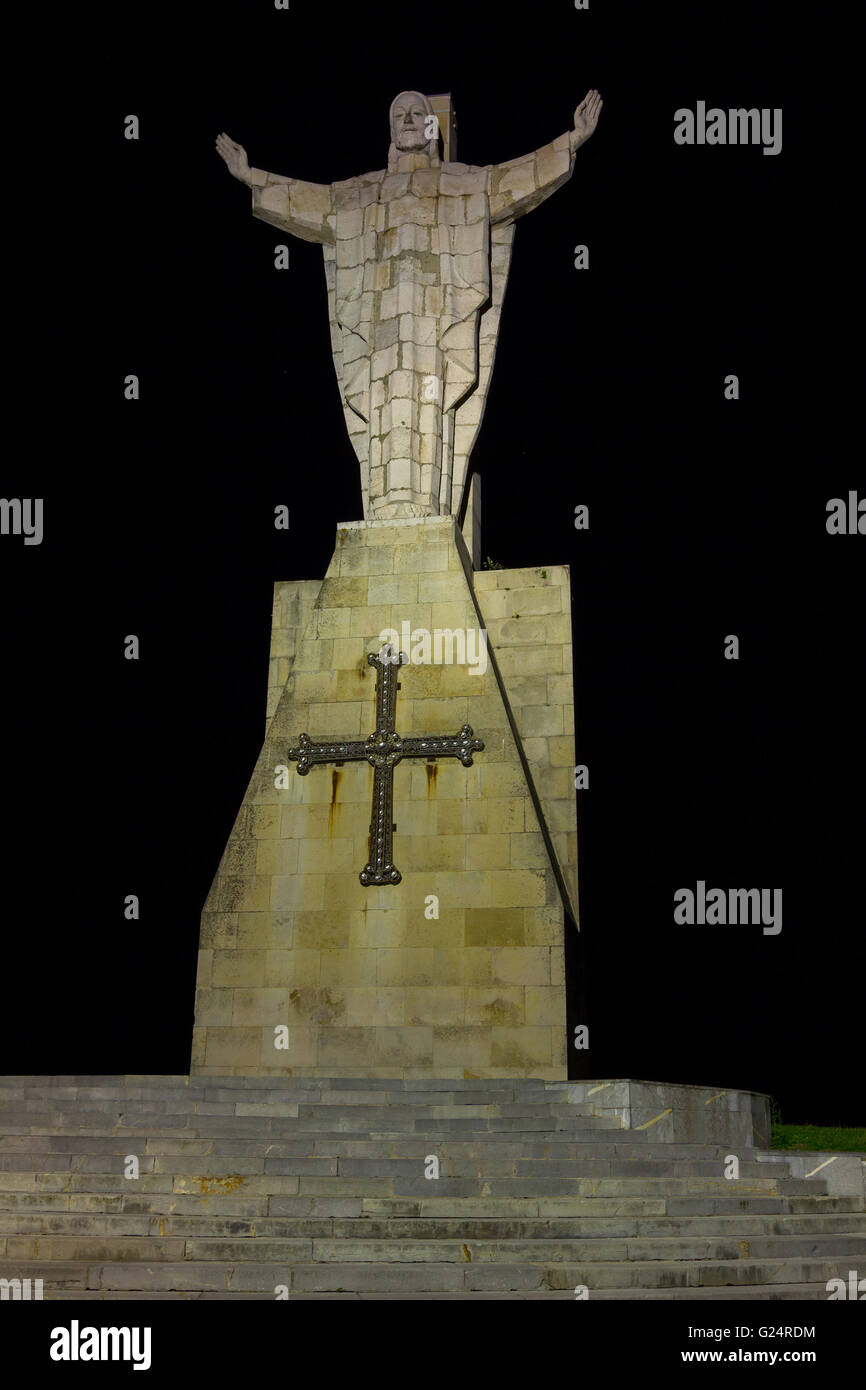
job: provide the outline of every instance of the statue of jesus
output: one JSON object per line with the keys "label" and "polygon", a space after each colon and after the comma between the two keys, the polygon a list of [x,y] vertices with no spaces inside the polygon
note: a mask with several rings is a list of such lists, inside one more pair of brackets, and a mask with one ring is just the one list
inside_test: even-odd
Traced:
{"label": "statue of jesus", "polygon": [[245,150],[223,132],[215,143],[231,174],[252,189],[253,215],[294,236],[323,244],[333,355],[349,435],[360,463],[365,520],[459,514],[468,472],[468,460],[481,423],[494,355],[516,220],[540,204],[572,176],[575,152],[594,132],[603,103],[592,89],[574,112],[574,128],[533,153],[497,165],[475,166],[441,160],[438,123],[428,96],[413,91],[398,94],[390,109],[391,141],[387,168],[330,184],[316,184],[250,168]]}

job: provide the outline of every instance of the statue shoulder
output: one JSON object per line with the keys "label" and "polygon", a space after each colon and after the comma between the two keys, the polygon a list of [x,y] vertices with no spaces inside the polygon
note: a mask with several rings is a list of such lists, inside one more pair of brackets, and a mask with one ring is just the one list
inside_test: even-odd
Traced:
{"label": "statue shoulder", "polygon": [[379,170],[344,180],[336,181],[331,185],[335,210],[338,212],[358,209],[376,201],[381,184],[388,170]]}
{"label": "statue shoulder", "polygon": [[474,166],[457,162],[442,163],[439,182],[440,193],[450,195],[477,194],[486,193],[490,172],[490,166]]}
{"label": "statue shoulder", "polygon": [[331,186],[335,189],[344,190],[360,189],[372,183],[380,183],[388,171],[383,169],[366,173],[347,179],[333,182]]}
{"label": "statue shoulder", "polygon": [[441,172],[455,175],[476,174],[486,174],[491,166],[474,166],[459,162],[443,162],[441,165]]}

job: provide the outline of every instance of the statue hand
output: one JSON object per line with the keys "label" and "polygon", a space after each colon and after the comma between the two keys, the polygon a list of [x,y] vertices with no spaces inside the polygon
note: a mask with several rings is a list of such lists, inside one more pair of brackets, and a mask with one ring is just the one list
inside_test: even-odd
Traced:
{"label": "statue hand", "polygon": [[221,133],[216,139],[216,149],[225,162],[232,176],[246,184],[250,184],[251,172],[246,153],[243,147],[234,141],[225,133]]}
{"label": "statue hand", "polygon": [[591,136],[596,128],[603,103],[601,97],[595,89],[591,89],[574,113],[574,134],[576,138],[573,143],[574,148],[581,144]]}

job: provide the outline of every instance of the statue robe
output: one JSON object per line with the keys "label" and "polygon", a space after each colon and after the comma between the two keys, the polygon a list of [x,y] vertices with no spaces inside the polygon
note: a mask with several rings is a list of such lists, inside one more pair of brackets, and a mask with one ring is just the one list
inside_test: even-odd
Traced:
{"label": "statue robe", "polygon": [[325,186],[252,170],[253,214],[281,230],[323,245],[334,362],[349,434],[361,466],[365,519],[459,513],[466,483],[469,457],[481,424],[498,333],[516,219],[535,208],[571,177],[574,161],[574,136],[567,132],[548,145],[520,159],[489,167],[440,162],[425,153],[395,153],[389,168]]}

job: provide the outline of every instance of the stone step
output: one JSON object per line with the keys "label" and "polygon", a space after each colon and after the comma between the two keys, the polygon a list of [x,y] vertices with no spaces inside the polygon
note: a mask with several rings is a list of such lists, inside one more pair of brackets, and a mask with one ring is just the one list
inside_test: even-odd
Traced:
{"label": "stone step", "polygon": [[[627,1156],[611,1148],[598,1155],[500,1156],[490,1151],[464,1157],[450,1153],[448,1145],[441,1145],[439,1180],[456,1177],[572,1177],[724,1177],[724,1165],[716,1159],[674,1159],[673,1163],[643,1155]],[[413,1177],[424,1173],[426,1155],[436,1155],[436,1146],[424,1144],[422,1153],[412,1158],[356,1158],[340,1155],[325,1156],[233,1154],[137,1154],[140,1173],[192,1173],[204,1177],[249,1176],[258,1173],[278,1173],[285,1176],[324,1175],[351,1177]],[[124,1171],[124,1154],[26,1154],[19,1152],[0,1154],[0,1173],[116,1173]],[[745,1162],[740,1164],[740,1179],[763,1179],[768,1171],[763,1163]],[[787,1163],[773,1166],[774,1177],[790,1177]]]}
{"label": "stone step", "polygon": [[[636,1134],[640,1132],[624,1130],[617,1120],[603,1118],[593,1118],[571,1113],[560,1112],[551,1117],[538,1113],[519,1115],[490,1116],[485,1123],[481,1118],[436,1117],[436,1125],[443,1135],[458,1135],[462,1132],[492,1133],[508,1133],[513,1132],[582,1130],[598,1132],[603,1130]],[[429,1125],[430,1121],[425,1117],[419,1116],[414,1119],[415,1128]],[[355,1119],[355,1114],[345,1117]]]}
{"label": "stone step", "polygon": [[594,1100],[571,1098],[569,1093],[543,1086],[521,1087],[512,1083],[496,1088],[492,1082],[484,1088],[462,1089],[454,1085],[447,1088],[406,1088],[365,1090],[341,1085],[306,1084],[301,1077],[269,1089],[247,1089],[220,1085],[190,1088],[116,1086],[59,1088],[55,1087],[0,1087],[0,1106],[10,1107],[27,1104],[66,1108],[127,1104],[158,1110],[162,1105],[243,1104],[283,1104],[350,1105],[356,1108],[424,1108],[436,1105],[573,1105],[592,1113],[596,1107]]}
{"label": "stone step", "polygon": [[[273,1299],[276,1285],[289,1284],[292,1298],[573,1299],[577,1283],[601,1298],[826,1297],[826,1281],[866,1261],[866,1212],[860,1197],[828,1195],[825,1172],[810,1180],[790,1177],[790,1159],[750,1147],[658,1142],[656,1130],[626,1130],[611,1113],[595,1114],[591,1101],[568,1102],[573,1086],[538,1081],[386,1078],[178,1078],[138,1077],[0,1078],[0,1278],[41,1277],[47,1298]],[[723,1177],[730,1151],[741,1160],[738,1180]],[[439,1180],[423,1176],[429,1154],[440,1158]],[[122,1176],[129,1153],[140,1160],[137,1180]]]}
{"label": "stone step", "polygon": [[[432,1135],[363,1140],[343,1133],[325,1137],[282,1139],[156,1139],[146,1137],[131,1148],[128,1138],[67,1136],[45,1141],[50,1147],[39,1148],[26,1143],[27,1136],[6,1136],[15,1146],[0,1149],[0,1171],[59,1171],[58,1164],[82,1171],[96,1171],[95,1164],[106,1164],[105,1171],[115,1171],[132,1151],[142,1163],[158,1159],[163,1168],[174,1159],[185,1162],[222,1162],[229,1169],[235,1161],[301,1158],[317,1158],[368,1161],[423,1162],[431,1153],[455,1161],[526,1161],[577,1162],[602,1159],[618,1160],[630,1166],[649,1164],[652,1170],[663,1164],[709,1164],[715,1174],[723,1173],[726,1155],[689,1146],[692,1152],[667,1156],[659,1148],[649,1150],[616,1140],[601,1142],[581,1137],[553,1145],[543,1140],[512,1138],[441,1140]],[[756,1175],[778,1172],[788,1176],[787,1163],[774,1164],[771,1170],[762,1161],[743,1159],[740,1169]]]}
{"label": "stone step", "polygon": [[704,1196],[670,1196],[666,1201],[666,1214],[673,1216],[700,1214],[724,1215],[739,1211],[747,1212],[757,1215],[784,1214],[808,1214],[820,1211],[846,1213],[862,1213],[864,1209],[863,1203],[856,1197],[831,1195],[824,1193],[817,1193],[806,1196],[781,1196],[745,1197],[721,1195],[712,1198]]}
{"label": "stone step", "polygon": [[[86,1125],[3,1126],[0,1153],[23,1152],[127,1152],[130,1140],[135,1145],[147,1144],[152,1152],[208,1152],[207,1145],[227,1145],[226,1149],[216,1148],[212,1152],[242,1152],[230,1146],[246,1143],[263,1148],[280,1142],[313,1145],[335,1141],[377,1144],[412,1143],[416,1145],[447,1142],[440,1125],[431,1120],[417,1130],[410,1121],[399,1128],[362,1126],[316,1127],[308,1122],[287,1120],[263,1121],[245,1117],[181,1127]],[[509,1144],[540,1149],[548,1145],[595,1145],[605,1151],[615,1146],[664,1157],[663,1146],[648,1144],[642,1134],[626,1130],[578,1129],[499,1133],[471,1129],[446,1136],[449,1146],[458,1143],[470,1145]],[[725,1156],[727,1149],[695,1145],[671,1146],[704,1155]],[[742,1158],[756,1157],[763,1151],[742,1149]],[[34,1146],[27,1146],[28,1138],[39,1142]],[[102,1141],[90,1148],[91,1140]]]}
{"label": "stone step", "polygon": [[[845,1214],[862,1212],[863,1208],[856,1198],[827,1196],[810,1197],[668,1197],[663,1191],[656,1197],[593,1195],[563,1198],[513,1198],[509,1199],[428,1197],[418,1200],[399,1198],[368,1198],[363,1200],[362,1210],[365,1216],[386,1217],[441,1216],[463,1219],[470,1217],[513,1217],[518,1219],[569,1217],[579,1215],[666,1215],[675,1206],[674,1216],[684,1204],[689,1214],[736,1214],[744,1205],[758,1214],[810,1213],[814,1211]],[[328,1198],[270,1197],[271,1214],[294,1214],[297,1203]]]}
{"label": "stone step", "polygon": [[448,1091],[499,1093],[512,1090],[518,1093],[544,1091],[553,1095],[566,1093],[576,1083],[555,1083],[536,1078],[503,1077],[495,1078],[422,1077],[416,1078],[368,1077],[232,1076],[196,1076],[136,1075],[100,1076],[0,1076],[0,1092],[45,1092],[51,1094],[66,1090],[73,1095],[92,1090],[135,1095],[140,1090],[193,1094],[206,1090],[247,1091],[280,1093],[292,1088],[311,1092],[348,1091],[402,1093],[422,1093]]}
{"label": "stone step", "polygon": [[414,1265],[421,1263],[444,1264],[593,1264],[598,1263],[727,1261],[834,1257],[852,1260],[866,1254],[866,1235],[791,1235],[738,1238],[673,1236],[526,1240],[513,1239],[495,1240],[301,1238],[190,1236],[129,1236],[105,1235],[11,1235],[0,1238],[0,1258],[9,1261],[146,1261],[152,1263],[187,1261],[242,1263],[316,1263]]}
{"label": "stone step", "polygon": [[[826,1301],[828,1295],[825,1283],[783,1285],[776,1283],[770,1285],[660,1289],[604,1289],[592,1291],[593,1301],[709,1301],[727,1300],[748,1301]],[[403,1291],[291,1293],[291,1301],[575,1301],[573,1290],[544,1290],[488,1292],[473,1290],[416,1293]],[[274,1291],[250,1292],[209,1292],[187,1291],[183,1293],[156,1291],[84,1290],[45,1291],[45,1301],[231,1301],[274,1301]]]}
{"label": "stone step", "polygon": [[452,1098],[440,1093],[428,1101],[418,1097],[395,1104],[387,1094],[377,1093],[353,1099],[353,1093],[324,1093],[321,1098],[310,1099],[305,1092],[262,1100],[255,1098],[220,1101],[176,1097],[135,1099],[128,1096],[57,1099],[45,1096],[12,1098],[0,1094],[0,1126],[6,1120],[17,1123],[12,1117],[39,1115],[78,1117],[124,1114],[157,1116],[168,1115],[294,1117],[300,1112],[305,1117],[345,1112],[370,1120],[381,1115],[404,1113],[456,1119],[478,1117],[526,1118],[565,1115],[584,1117],[598,1127],[622,1127],[618,1119],[596,1116],[590,1103],[553,1101],[546,1097],[505,1100],[481,1100],[456,1094]]}
{"label": "stone step", "polygon": [[[624,1129],[620,1119],[612,1114],[596,1114],[584,1104],[516,1104],[510,1105],[434,1104],[357,1106],[347,1103],[325,1105],[300,1100],[265,1106],[255,1101],[232,1103],[205,1102],[188,1106],[176,1101],[131,1103],[121,1099],[115,1102],[101,1101],[85,1105],[72,1101],[51,1105],[40,1102],[19,1101],[0,1109],[0,1132],[7,1133],[41,1127],[51,1132],[59,1125],[74,1131],[102,1128],[109,1131],[125,1121],[131,1126],[174,1129],[216,1121],[310,1119],[333,1131],[339,1128],[338,1121],[347,1118],[364,1124],[369,1131],[380,1129],[404,1129],[416,1119],[480,1120],[482,1129],[489,1119],[551,1121],[563,1118],[582,1122],[590,1129]],[[633,1130],[649,1142],[656,1138],[651,1130]]]}
{"label": "stone step", "polygon": [[[448,1148],[450,1153],[497,1152],[523,1152],[534,1157],[549,1152],[561,1158],[573,1150],[576,1155],[605,1154],[618,1150],[632,1157],[670,1161],[683,1158],[714,1162],[721,1167],[729,1150],[683,1145],[685,1152],[668,1154],[626,1130],[591,1130],[581,1126],[552,1129],[494,1130],[462,1127],[452,1131],[449,1122],[429,1121],[396,1129],[370,1128],[343,1121],[333,1127],[317,1126],[308,1121],[289,1122],[282,1120],[277,1126],[248,1128],[221,1124],[216,1134],[207,1126],[178,1127],[167,1130],[145,1126],[72,1130],[69,1126],[56,1126],[47,1133],[3,1132],[4,1143],[0,1148],[0,1165],[5,1167],[7,1158],[17,1154],[45,1155],[145,1152],[167,1154],[264,1154],[282,1144],[291,1145],[285,1152],[313,1156],[324,1151],[340,1153],[327,1146],[350,1143],[367,1145],[371,1156],[403,1143],[403,1156],[417,1155],[423,1144],[425,1155],[432,1145]],[[744,1151],[739,1157],[741,1164],[765,1161]]]}
{"label": "stone step", "polygon": [[866,1235],[866,1214],[832,1213],[817,1215],[760,1216],[747,1214],[685,1217],[608,1215],[519,1219],[488,1217],[416,1217],[394,1218],[355,1217],[237,1216],[203,1212],[137,1213],[131,1210],[108,1212],[0,1212],[0,1236],[17,1235],[207,1236],[241,1238],[265,1237],[394,1240],[485,1240],[504,1241],[693,1236],[719,1236],[727,1240],[763,1236],[804,1235]]}
{"label": "stone step", "polygon": [[826,1196],[807,1198],[727,1197],[616,1197],[592,1196],[568,1198],[442,1198],[409,1199],[283,1195],[235,1196],[210,1192],[195,1194],[172,1191],[149,1193],[19,1192],[0,1193],[0,1212],[30,1214],[67,1212],[73,1215],[124,1212],[136,1215],[202,1214],[211,1218],[242,1217],[408,1218],[448,1218],[459,1220],[508,1218],[518,1220],[618,1217],[709,1216],[860,1215],[863,1208],[855,1198]]}
{"label": "stone step", "polygon": [[[25,1152],[37,1154],[64,1152],[237,1153],[246,1151],[237,1145],[249,1144],[248,1152],[264,1152],[268,1145],[293,1144],[292,1152],[316,1154],[316,1146],[337,1142],[365,1143],[381,1147],[401,1142],[421,1146],[462,1144],[479,1145],[511,1144],[531,1154],[543,1152],[547,1146],[581,1146],[578,1152],[588,1154],[592,1145],[605,1152],[628,1149],[629,1154],[665,1157],[656,1147],[631,1137],[632,1131],[586,1131],[582,1129],[497,1133],[473,1130],[446,1135],[435,1121],[416,1130],[410,1123],[401,1128],[369,1128],[342,1123],[339,1128],[317,1128],[308,1122],[240,1120],[205,1125],[169,1128],[147,1126],[41,1127],[35,1132],[6,1125],[2,1137],[11,1142],[0,1150],[0,1155]],[[56,1140],[48,1149],[25,1145],[28,1138],[40,1141]],[[104,1147],[88,1147],[87,1140],[112,1141]],[[693,1156],[715,1156],[717,1151],[711,1148]],[[63,1138],[76,1142],[64,1145]],[[720,1163],[725,1153],[718,1153]]]}
{"label": "stone step", "polygon": [[432,1128],[439,1134],[484,1133],[532,1131],[571,1131],[597,1134],[633,1135],[631,1142],[646,1143],[645,1132],[626,1130],[615,1120],[568,1112],[549,1114],[541,1110],[521,1115],[467,1114],[464,1106],[460,1116],[452,1113],[455,1107],[406,1108],[402,1110],[372,1109],[368,1112],[343,1105],[325,1108],[287,1105],[266,1110],[254,1106],[221,1112],[199,1110],[194,1112],[137,1110],[129,1107],[84,1111],[10,1111],[0,1117],[0,1132],[6,1135],[35,1131],[45,1133],[112,1133],[131,1131],[187,1132],[191,1136],[216,1136],[235,1133],[291,1133],[308,1131],[377,1133],[424,1132]]}
{"label": "stone step", "polygon": [[[808,1195],[816,1189],[825,1191],[825,1185],[810,1181],[787,1179],[745,1179],[735,1188],[733,1182],[701,1176],[655,1177],[625,1177],[620,1175],[565,1178],[534,1176],[530,1177],[440,1177],[435,1184],[440,1195],[459,1197],[516,1197],[537,1196],[556,1197],[597,1195],[714,1194],[738,1191],[755,1194]],[[431,1182],[422,1176],[300,1176],[298,1193],[318,1195],[425,1196],[430,1190]],[[94,1190],[85,1185],[81,1190]]]}
{"label": "stone step", "polygon": [[[430,1195],[432,1181],[418,1176],[366,1176],[266,1174],[229,1174],[217,1175],[157,1173],[145,1172],[134,1182],[118,1173],[0,1172],[0,1192],[130,1194],[179,1193],[220,1198],[224,1196],[299,1196],[424,1199]],[[435,1184],[438,1196],[453,1198],[572,1198],[576,1197],[773,1196],[815,1196],[825,1193],[826,1185],[816,1180],[774,1179],[730,1180],[683,1176],[669,1178],[606,1176],[564,1178],[469,1177],[440,1177]]]}
{"label": "stone step", "polygon": [[65,1290],[169,1292],[265,1293],[273,1297],[277,1285],[288,1285],[291,1296],[302,1293],[372,1293],[539,1292],[560,1291],[572,1299],[577,1285],[587,1286],[590,1299],[608,1293],[681,1290],[683,1298],[703,1288],[709,1298],[725,1288],[740,1292],[775,1286],[825,1286],[829,1278],[847,1278],[849,1265],[845,1257],[672,1261],[549,1263],[354,1263],[270,1263],[181,1260],[149,1263],[145,1260],[114,1262],[65,1261],[50,1265],[29,1260],[0,1260],[0,1278],[43,1278],[48,1297]]}
{"label": "stone step", "polygon": [[[629,1130],[607,1138],[595,1136],[557,1136],[554,1149],[548,1136],[482,1136],[442,1140],[431,1135],[402,1135],[386,1138],[358,1137],[342,1133],[301,1135],[293,1138],[199,1138],[146,1136],[141,1153],[145,1156],[219,1156],[387,1158],[426,1158],[432,1143],[436,1152],[462,1158],[492,1157],[577,1159],[618,1155],[629,1161],[666,1162],[692,1159],[715,1162],[721,1172],[727,1157],[727,1148],[696,1145],[642,1145],[629,1142]],[[61,1155],[77,1160],[82,1155],[125,1158],[131,1150],[125,1136],[60,1135],[7,1135],[0,1138],[0,1161],[13,1156],[28,1157],[36,1167],[45,1163],[50,1156]],[[762,1163],[755,1150],[742,1150],[741,1162]]]}
{"label": "stone step", "polygon": [[[542,1158],[549,1155],[558,1159],[619,1155],[630,1161],[665,1162],[688,1159],[711,1161],[723,1168],[728,1157],[728,1147],[691,1144],[650,1145],[633,1142],[630,1130],[607,1136],[577,1134],[535,1135],[481,1135],[443,1139],[433,1134],[358,1137],[338,1131],[327,1133],[306,1133],[292,1137],[190,1137],[174,1132],[168,1136],[146,1135],[142,1155],[198,1155],[203,1156],[238,1155],[270,1157],[365,1157],[426,1158],[432,1142],[435,1151],[469,1159],[482,1156]],[[112,1155],[122,1159],[131,1151],[125,1135],[55,1134],[17,1134],[0,1136],[0,1156],[27,1155],[39,1166],[50,1155]],[[766,1172],[766,1161],[759,1150],[745,1149],[738,1152],[741,1163],[760,1164]],[[774,1162],[773,1170],[789,1166]]]}
{"label": "stone step", "polygon": [[[769,1284],[641,1289],[637,1288],[610,1288],[593,1290],[591,1297],[597,1301],[715,1301],[826,1301],[828,1297],[826,1282],[787,1284],[775,1283]],[[488,1295],[495,1298],[523,1298],[534,1299],[546,1297],[573,1298],[573,1292],[552,1294],[549,1290],[539,1293]]]}

